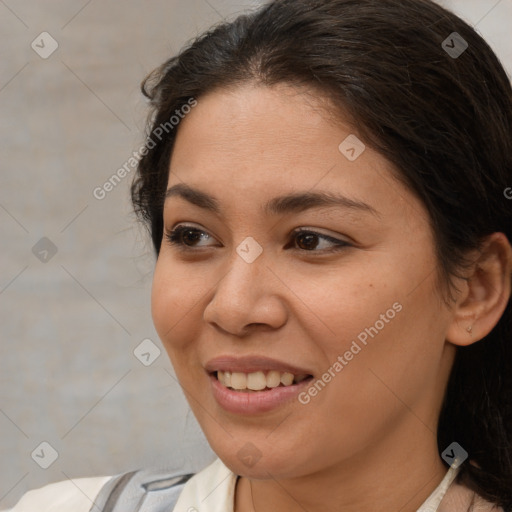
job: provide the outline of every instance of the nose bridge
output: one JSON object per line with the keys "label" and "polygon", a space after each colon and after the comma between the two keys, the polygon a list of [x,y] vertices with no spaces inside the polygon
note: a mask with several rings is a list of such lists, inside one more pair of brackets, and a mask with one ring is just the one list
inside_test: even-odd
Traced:
{"label": "nose bridge", "polygon": [[266,267],[269,263],[268,253],[264,253],[263,246],[253,237],[247,236],[234,246],[227,263],[226,269],[227,273],[219,283],[219,286],[224,286],[235,298],[239,293],[241,296],[250,295],[254,295],[259,284],[265,282],[269,271]]}
{"label": "nose bridge", "polygon": [[286,312],[282,299],[277,293],[278,281],[268,268],[269,262],[263,251],[262,247],[252,238],[247,236],[233,251],[222,272],[223,276],[217,283],[214,289],[212,298],[206,307],[203,315],[206,322],[215,323],[224,330],[234,333],[239,333],[247,326],[251,324],[266,324],[276,328],[286,320]]}
{"label": "nose bridge", "polygon": [[238,245],[232,253],[227,266],[227,272],[219,282],[216,288],[214,300],[218,302],[227,300],[233,308],[245,309],[252,304],[257,301],[262,292],[270,291],[267,283],[269,270],[266,267],[268,260],[263,254],[262,249],[259,255],[257,255],[255,245],[244,241]]}

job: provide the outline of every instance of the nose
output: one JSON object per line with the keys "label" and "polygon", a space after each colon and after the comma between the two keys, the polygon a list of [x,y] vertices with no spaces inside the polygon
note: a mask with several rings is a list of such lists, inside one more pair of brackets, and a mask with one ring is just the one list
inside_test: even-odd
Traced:
{"label": "nose", "polygon": [[246,336],[254,330],[269,330],[278,329],[287,322],[287,310],[284,298],[281,294],[285,292],[286,288],[269,267],[263,252],[254,262],[248,263],[234,251],[223,276],[214,288],[213,295],[206,307],[203,314],[203,320],[221,330],[240,337]]}

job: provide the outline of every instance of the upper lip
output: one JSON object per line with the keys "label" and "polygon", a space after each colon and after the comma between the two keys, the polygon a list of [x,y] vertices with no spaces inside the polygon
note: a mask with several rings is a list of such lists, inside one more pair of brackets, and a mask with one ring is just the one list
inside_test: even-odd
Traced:
{"label": "upper lip", "polygon": [[218,371],[232,371],[245,373],[249,373],[259,371],[275,370],[281,372],[288,372],[297,375],[313,375],[308,369],[303,368],[281,361],[262,356],[247,356],[239,357],[224,355],[213,358],[205,364],[205,369],[210,373]]}

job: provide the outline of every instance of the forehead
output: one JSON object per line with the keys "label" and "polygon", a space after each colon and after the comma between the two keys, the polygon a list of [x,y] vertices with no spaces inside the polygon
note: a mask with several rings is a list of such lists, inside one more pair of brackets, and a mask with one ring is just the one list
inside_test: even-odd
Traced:
{"label": "forehead", "polygon": [[266,86],[245,85],[235,88],[217,90],[198,99],[198,104],[180,123],[170,165],[168,187],[184,182],[210,192],[224,201],[266,201],[271,197],[295,191],[318,190],[338,192],[371,205],[377,211],[387,212],[412,206],[420,215],[424,212],[415,197],[394,177],[391,164],[368,146],[355,146],[357,159],[349,159],[342,151],[347,145],[358,141],[356,130],[341,118],[335,119],[325,111],[325,101],[286,85]]}

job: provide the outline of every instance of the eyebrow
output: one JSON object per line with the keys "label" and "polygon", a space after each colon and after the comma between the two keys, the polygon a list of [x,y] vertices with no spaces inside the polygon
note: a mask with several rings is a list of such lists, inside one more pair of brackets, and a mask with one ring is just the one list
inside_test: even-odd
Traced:
{"label": "eyebrow", "polygon": [[[315,192],[307,191],[280,196],[273,198],[266,203],[263,208],[263,212],[268,215],[276,215],[290,213],[298,213],[313,208],[331,206],[360,211],[368,213],[380,218],[379,212],[366,203],[346,197],[342,195],[323,191],[317,191]],[[168,189],[165,196],[166,199],[177,196],[199,207],[212,212],[220,216],[221,212],[219,201],[214,197],[204,192],[183,183],[172,186]]]}

